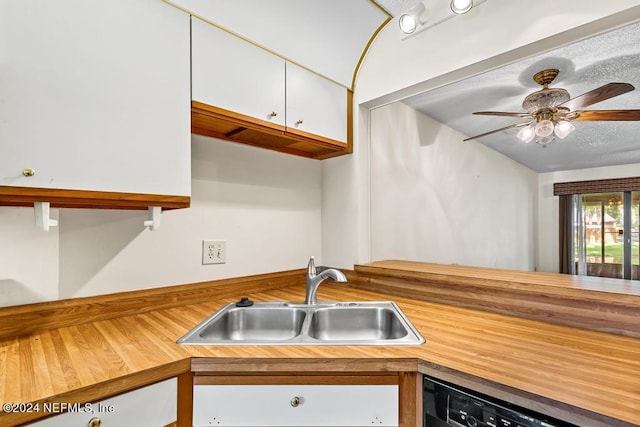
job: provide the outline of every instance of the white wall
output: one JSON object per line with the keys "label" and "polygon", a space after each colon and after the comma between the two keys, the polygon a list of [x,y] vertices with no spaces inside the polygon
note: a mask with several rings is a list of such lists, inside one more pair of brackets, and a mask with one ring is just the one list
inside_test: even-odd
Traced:
{"label": "white wall", "polygon": [[[0,212],[0,306],[13,305],[28,301],[35,302],[56,299],[58,295],[58,229],[54,226],[48,234],[35,227],[33,209],[27,208],[1,207]],[[57,220],[57,212],[54,208],[52,212],[52,218]]]}
{"label": "white wall", "polygon": [[[198,136],[192,136],[192,206],[188,209],[167,211],[162,214],[160,229],[151,232],[142,226],[146,212],[132,211],[59,209],[60,226],[47,233],[38,230],[33,223],[33,210],[26,208],[0,208],[0,306],[51,299],[91,295],[287,270],[305,267],[309,256],[314,255],[321,263],[321,164],[317,161]],[[201,246],[203,238],[227,240],[227,264],[201,266]]]}
{"label": "white wall", "polygon": [[[192,140],[192,207],[188,209],[164,212],[159,230],[152,232],[141,228],[145,213],[66,210],[60,214],[60,297],[84,296],[133,289],[194,282],[306,267],[309,255],[316,255],[320,263],[321,207],[321,171],[319,162],[312,160],[193,135]],[[201,266],[201,245],[203,239],[227,240],[227,264]]]}
{"label": "white wall", "polygon": [[640,164],[627,164],[629,165],[614,166],[545,173],[539,175],[539,195],[538,248],[538,267],[540,271],[553,272],[558,272],[559,266],[559,198],[553,195],[553,183],[589,180],[634,177],[640,175]]}
{"label": "white wall", "polygon": [[476,142],[462,143],[463,135],[402,103],[395,103],[371,111],[371,261],[383,259],[400,259],[526,270],[533,270],[535,263],[534,247],[537,185],[537,173]]}

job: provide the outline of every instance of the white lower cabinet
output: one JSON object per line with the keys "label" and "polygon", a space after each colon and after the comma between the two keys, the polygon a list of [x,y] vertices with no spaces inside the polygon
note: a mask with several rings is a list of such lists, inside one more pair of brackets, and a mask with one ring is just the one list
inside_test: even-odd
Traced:
{"label": "white lower cabinet", "polygon": [[177,380],[174,378],[97,402],[85,403],[73,408],[72,412],[68,412],[29,424],[30,427],[88,427],[94,418],[98,418],[102,422],[93,424],[102,427],[122,427],[126,426],[145,427],[163,427],[175,422],[177,417]]}
{"label": "white lower cabinet", "polygon": [[397,426],[399,421],[399,398],[397,385],[195,385],[193,400],[193,427],[216,426]]}

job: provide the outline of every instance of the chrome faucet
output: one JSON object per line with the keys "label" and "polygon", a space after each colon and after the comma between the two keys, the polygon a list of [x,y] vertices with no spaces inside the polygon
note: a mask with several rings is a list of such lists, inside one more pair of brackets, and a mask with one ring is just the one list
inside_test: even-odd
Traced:
{"label": "chrome faucet", "polygon": [[306,289],[305,304],[312,305],[317,304],[317,289],[324,280],[330,278],[337,282],[346,282],[347,280],[346,276],[339,270],[331,268],[321,271],[318,275],[316,272],[314,257],[312,256],[309,261],[306,282]]}

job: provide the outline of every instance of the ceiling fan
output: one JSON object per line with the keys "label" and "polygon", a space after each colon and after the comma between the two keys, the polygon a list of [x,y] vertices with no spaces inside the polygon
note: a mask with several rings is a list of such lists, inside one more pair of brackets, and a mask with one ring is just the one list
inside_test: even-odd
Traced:
{"label": "ceiling fan", "polygon": [[533,80],[544,88],[530,94],[523,100],[522,107],[527,111],[522,113],[485,111],[472,113],[478,115],[503,116],[522,118],[528,120],[463,139],[467,141],[514,128],[523,128],[518,132],[517,137],[524,142],[528,143],[535,139],[537,143],[545,146],[557,137],[563,139],[576,129],[571,122],[576,121],[640,121],[640,110],[581,110],[583,108],[634,90],[634,86],[628,83],[610,83],[576,97],[572,98],[564,88],[549,88],[548,85],[553,82],[559,73],[559,69],[546,69],[534,74]]}

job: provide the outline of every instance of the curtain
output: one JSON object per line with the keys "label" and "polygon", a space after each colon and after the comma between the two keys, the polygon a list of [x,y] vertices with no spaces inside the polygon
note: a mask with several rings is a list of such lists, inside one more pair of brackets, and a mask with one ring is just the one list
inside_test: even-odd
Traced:
{"label": "curtain", "polygon": [[573,261],[572,226],[572,195],[561,195],[559,198],[559,273],[572,274],[574,270],[570,267]]}

